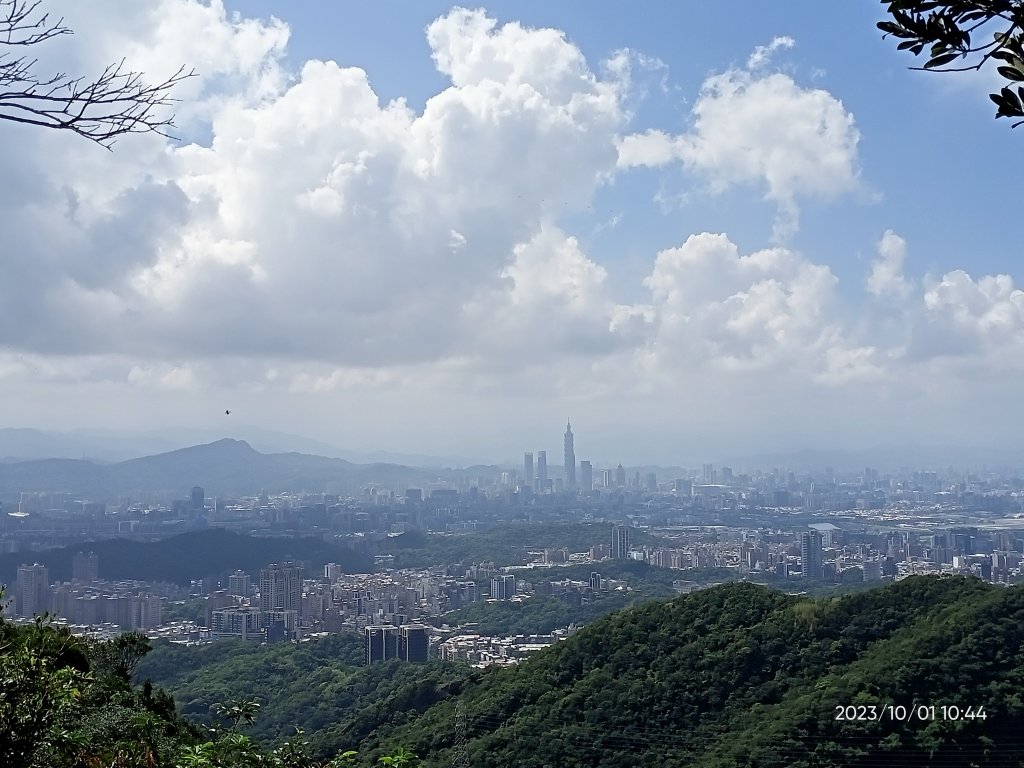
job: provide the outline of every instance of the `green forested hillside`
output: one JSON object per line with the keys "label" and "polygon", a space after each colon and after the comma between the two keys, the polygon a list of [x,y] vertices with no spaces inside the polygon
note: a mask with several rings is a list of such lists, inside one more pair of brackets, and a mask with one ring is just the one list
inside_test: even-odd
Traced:
{"label": "green forested hillside", "polygon": [[[663,603],[650,603],[602,618],[574,637],[515,669],[484,673],[460,695],[468,720],[472,764],[486,768],[561,766],[696,766],[1019,765],[1024,754],[1018,723],[1024,714],[1024,590],[995,588],[972,579],[915,577],[888,587],[841,598],[806,600],[748,584],[729,584]],[[408,724],[381,729],[364,742],[364,748],[403,743],[438,767],[451,761],[455,703],[445,700]],[[936,721],[895,722],[884,710],[887,705],[935,706]],[[837,705],[875,705],[878,721],[836,721]],[[987,719],[942,721],[941,706],[983,707]]]}
{"label": "green forested hillside", "polygon": [[[356,670],[347,665],[357,654],[328,644],[257,649],[238,656],[218,649],[218,659],[191,658],[203,667],[182,674],[186,656],[174,657],[158,676],[159,666],[139,669],[170,688],[186,715],[203,715],[212,701],[260,694],[265,704],[253,733],[264,738],[279,738],[286,723],[302,724],[317,755],[356,745],[367,758],[402,746],[421,756],[428,767],[452,764],[456,700],[465,708],[471,764],[485,768],[673,766],[883,766],[1020,765],[1024,757],[1024,738],[1017,733],[1024,709],[1024,588],[1000,589],[973,579],[914,577],[894,585],[842,597],[808,599],[745,583],[728,584],[671,600],[650,602],[597,619],[577,635],[511,670],[475,670],[455,665],[390,663]],[[838,721],[837,705],[875,705],[876,720]],[[934,720],[895,721],[885,706],[925,707]],[[942,706],[952,706],[982,708],[987,719],[942,720]],[[145,663],[158,662],[163,649],[157,649]]]}
{"label": "green forested hillside", "polygon": [[244,732],[263,743],[279,743],[301,726],[315,753],[323,757],[347,749],[380,726],[406,723],[412,711],[422,710],[450,696],[449,683],[467,678],[469,667],[433,662],[424,666],[391,662],[364,668],[362,636],[351,634],[335,634],[296,644],[262,645],[237,641],[224,641],[200,647],[183,647],[160,641],[140,664],[134,678],[140,683],[148,680],[173,692],[181,715],[194,722],[209,724],[214,717],[214,705],[227,701],[259,699],[260,715]]}
{"label": "green forested hillside", "polygon": [[[239,729],[259,714],[259,703],[246,699],[224,700],[209,708],[206,724],[180,716],[170,695],[147,681],[133,685],[133,672],[151,648],[150,641],[138,633],[126,633],[109,642],[79,638],[41,618],[31,625],[15,625],[0,615],[0,765],[4,768],[277,768],[353,768],[370,765],[414,766],[412,753],[400,749],[387,754],[360,755],[349,749],[314,757],[311,744],[293,726],[286,737],[265,746]],[[287,679],[301,679],[316,667],[315,656],[299,646],[269,663],[290,668],[284,674]],[[405,699],[379,697],[377,710],[349,709],[362,717],[397,723],[389,714],[404,711]],[[268,661],[258,653],[248,654],[236,646],[225,643],[200,660],[215,663],[231,656],[250,656],[250,664]],[[167,648],[163,660],[154,666],[173,680],[182,670],[173,667],[189,660]],[[346,659],[352,643],[326,642],[321,652],[337,651]],[[421,679],[407,689],[413,693],[428,683]],[[277,715],[287,710],[279,705]],[[292,724],[301,727],[301,719]]]}

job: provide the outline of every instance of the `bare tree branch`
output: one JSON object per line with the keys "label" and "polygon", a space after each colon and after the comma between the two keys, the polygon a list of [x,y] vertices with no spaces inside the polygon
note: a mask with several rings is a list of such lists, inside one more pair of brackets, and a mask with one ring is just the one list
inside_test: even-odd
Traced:
{"label": "bare tree branch", "polygon": [[196,75],[195,71],[181,67],[174,75],[155,85],[146,84],[141,73],[126,69],[124,60],[117,64],[108,65],[96,79],[91,81],[63,73],[40,75],[36,72],[37,59],[14,54],[4,49],[32,46],[72,32],[60,19],[52,23],[48,14],[38,11],[43,0],[0,0],[0,119],[30,125],[70,131],[110,149],[117,137],[131,133],[154,133],[170,138],[174,116],[164,110],[179,100],[170,97],[172,89],[179,83]]}

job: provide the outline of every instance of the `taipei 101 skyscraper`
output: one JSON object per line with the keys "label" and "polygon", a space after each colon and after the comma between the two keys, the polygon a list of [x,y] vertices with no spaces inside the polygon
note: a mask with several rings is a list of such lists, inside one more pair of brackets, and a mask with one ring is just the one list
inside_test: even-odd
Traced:
{"label": "taipei 101 skyscraper", "polygon": [[576,489],[576,465],[574,449],[574,438],[569,421],[567,419],[567,428],[564,437],[564,458],[565,486],[566,490],[572,490]]}

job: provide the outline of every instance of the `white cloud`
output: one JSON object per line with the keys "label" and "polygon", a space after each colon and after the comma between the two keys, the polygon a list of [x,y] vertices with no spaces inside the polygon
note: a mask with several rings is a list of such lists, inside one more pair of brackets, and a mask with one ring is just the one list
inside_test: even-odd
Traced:
{"label": "white cloud", "polygon": [[758,78],[748,72],[732,70],[708,79],[694,108],[694,129],[679,150],[685,163],[707,175],[713,188],[724,189],[735,184],[763,183],[766,198],[778,204],[780,212],[776,225],[776,237],[781,239],[796,231],[799,198],[805,196],[832,198],[858,187],[857,146],[860,137],[851,114],[826,90],[800,88],[791,77],[777,73]]}
{"label": "white cloud", "polygon": [[1024,350],[1024,291],[1015,287],[1013,279],[1007,275],[986,275],[976,280],[963,270],[954,270],[936,281],[927,281],[922,298],[923,305],[916,316],[908,355],[912,358],[964,358],[975,366],[979,359],[986,361],[988,370],[1021,369]]}
{"label": "white cloud", "polygon": [[[565,211],[583,212],[597,190],[628,168],[678,163],[713,191],[748,186],[778,207],[777,238],[793,232],[803,200],[832,198],[858,190],[858,134],[852,116],[835,96],[769,70],[772,54],[793,44],[783,37],[755,51],[746,65],[707,78],[693,107],[691,129],[677,135],[658,128],[630,134],[630,105],[649,77],[667,73],[662,63],[632,51],[617,51],[596,72],[563,32],[499,23],[481,11],[455,9],[430,24],[426,35],[437,69],[451,81],[416,113],[403,99],[382,103],[364,70],[315,59],[286,70],[287,25],[230,16],[218,1],[168,0],[128,8],[103,0],[93,14],[63,4],[75,29],[69,63],[104,62],[110,51],[129,51],[130,64],[156,72],[181,58],[196,62],[204,76],[189,85],[183,118],[195,142],[182,146],[151,136],[123,141],[115,156],[68,137],[0,125],[0,220],[5,232],[0,302],[0,378],[7,417],[55,403],[53,419],[74,419],[86,397],[105,403],[95,418],[147,418],[145,405],[217,400],[209,412],[259,413],[270,397],[319,424],[332,395],[360,426],[390,414],[397,434],[420,415],[461,419],[471,410],[482,424],[502,412],[519,425],[538,403],[587,404],[594,412],[631,422],[635,407],[652,423],[683,416],[714,425],[723,407],[756,425],[762,411],[802,407],[827,418],[845,392],[871,392],[857,402],[871,412],[875,397],[922,380],[939,390],[946,376],[1013,370],[1024,357],[1024,294],[1007,275],[974,276],[958,270],[924,282],[903,275],[907,243],[890,229],[882,237],[865,286],[874,303],[838,291],[832,253],[783,247],[740,249],[728,235],[703,232],[659,253],[598,255],[594,235],[644,217],[610,215],[580,223]],[[620,259],[650,259],[648,279],[626,284]],[[895,307],[887,325],[868,315]]]}
{"label": "white cloud", "polygon": [[834,316],[834,290],[837,280],[827,266],[812,263],[794,252],[779,248],[764,250],[743,256],[726,235],[704,233],[689,237],[682,246],[659,252],[651,275],[646,280],[657,317],[657,343],[665,357],[727,370],[751,370],[795,365],[814,374],[821,366],[820,360],[829,348],[843,345],[841,331]]}
{"label": "white cloud", "polygon": [[633,134],[623,137],[620,141],[618,147],[618,164],[620,168],[643,167],[655,167],[667,164],[681,155],[682,140],[673,137],[663,131],[652,129],[640,134]]}
{"label": "white cloud", "polygon": [[[592,74],[578,48],[557,31],[498,24],[480,11],[452,10],[426,30],[435,60],[453,82],[415,115],[402,100],[381,105],[363,70],[308,60],[293,80],[263,77],[279,68],[288,29],[278,21],[259,23],[226,14],[221,4],[165,0],[159,17],[138,10],[108,29],[105,44],[117,29],[138,36],[138,56],[196,37],[212,75],[201,84],[209,112],[211,140],[178,148],[155,137],[139,139],[136,152],[91,154],[57,136],[40,140],[53,150],[38,160],[55,182],[31,203],[6,210],[17,255],[12,273],[23,269],[31,284],[0,284],[0,343],[59,347],[63,351],[164,356],[256,355],[322,361],[346,367],[395,364],[473,352],[483,336],[467,306],[495,295],[520,309],[553,301],[548,285],[530,277],[529,246],[567,204],[581,209],[594,190],[615,172],[616,138],[624,123],[621,84]],[[564,294],[576,314],[594,276],[566,262]],[[28,226],[34,219],[46,233],[40,238]]]}
{"label": "white cloud", "polygon": [[911,291],[911,285],[903,274],[903,265],[906,255],[906,241],[890,229],[886,231],[878,245],[879,257],[873,262],[867,281],[868,291],[878,298],[889,295],[905,299]]}
{"label": "white cloud", "polygon": [[779,37],[766,48],[757,48],[746,69],[732,69],[707,77],[692,111],[693,125],[689,131],[676,137],[656,129],[623,137],[619,144],[619,167],[660,166],[676,161],[707,178],[713,191],[723,191],[735,185],[762,186],[765,198],[775,203],[779,211],[773,235],[776,241],[784,241],[798,230],[799,200],[805,197],[830,199],[860,188],[857,147],[860,137],[852,116],[838,99],[825,90],[800,87],[789,74],[760,72],[771,52],[794,44],[791,38]]}
{"label": "white cloud", "polygon": [[770,42],[768,46],[757,46],[748,59],[747,64],[747,69],[753,70],[766,65],[770,62],[772,56],[776,51],[784,49],[792,49],[795,45],[795,41],[792,37],[786,36],[777,36]]}
{"label": "white cloud", "polygon": [[293,376],[289,389],[292,393],[326,393],[341,389],[377,388],[391,383],[396,379],[395,375],[387,371],[375,369],[337,368],[324,375],[316,375],[303,372]]}
{"label": "white cloud", "polygon": [[188,364],[171,366],[162,365],[146,366],[135,365],[131,367],[127,375],[128,383],[171,390],[191,391],[197,388],[198,382],[194,371]]}

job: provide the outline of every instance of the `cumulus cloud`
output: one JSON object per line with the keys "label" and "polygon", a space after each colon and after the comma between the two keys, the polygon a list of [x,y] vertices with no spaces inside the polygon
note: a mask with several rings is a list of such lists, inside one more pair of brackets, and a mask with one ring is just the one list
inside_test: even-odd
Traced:
{"label": "cumulus cloud", "polygon": [[963,270],[954,270],[935,280],[926,281],[921,305],[916,314],[907,355],[913,360],[940,358],[960,358],[969,366],[984,360],[987,370],[1019,369],[1024,345],[1024,291],[1016,287],[1012,278],[1006,274],[982,276],[976,280]]}
{"label": "cumulus cloud", "polygon": [[593,74],[578,48],[559,31],[499,23],[482,12],[456,9],[430,24],[426,34],[437,66],[452,82],[415,115],[402,100],[381,104],[363,70],[325,61],[307,61],[293,80],[278,74],[288,28],[276,20],[259,23],[226,14],[221,4],[165,0],[158,12],[135,10],[113,28],[139,35],[138,66],[149,66],[143,49],[161,51],[197,36],[210,76],[200,84],[209,111],[210,141],[177,147],[152,137],[138,140],[142,150],[118,155],[116,174],[102,172],[107,156],[72,162],[61,138],[45,139],[57,150],[45,171],[61,177],[32,205],[7,211],[12,220],[46,222],[47,237],[12,238],[19,269],[33,284],[0,286],[0,343],[91,353],[213,356],[226,354],[321,360],[347,366],[388,365],[462,354],[482,336],[465,307],[514,286],[508,301],[520,314],[548,303],[528,301],[527,290],[550,296],[546,283],[530,279],[529,245],[569,201],[578,208],[615,169],[617,136],[625,120],[621,82]]}
{"label": "cumulus cloud", "polygon": [[676,161],[707,179],[713,191],[722,191],[736,185],[755,185],[763,188],[765,198],[775,203],[779,211],[773,234],[776,241],[785,240],[798,229],[800,197],[834,198],[859,188],[857,147],[860,137],[853,118],[840,101],[825,90],[800,87],[789,74],[761,72],[773,51],[793,45],[792,39],[782,37],[755,51],[745,69],[733,68],[706,78],[692,111],[693,125],[685,134],[673,136],[657,129],[623,137],[619,145],[619,167],[657,166]]}
{"label": "cumulus cloud", "polygon": [[872,264],[870,273],[867,279],[867,289],[873,296],[880,297],[889,295],[905,299],[911,291],[911,285],[903,274],[903,263],[906,257],[906,241],[890,229],[886,231],[878,245],[878,257]]}
{"label": "cumulus cloud", "polygon": [[725,370],[749,370],[796,364],[814,371],[821,356],[830,348],[842,344],[841,330],[834,320],[834,290],[837,279],[826,265],[816,264],[788,249],[774,248],[741,255],[737,246],[722,234],[703,233],[689,237],[681,247],[660,251],[645,284],[650,290],[656,319],[658,346],[667,357],[682,356],[692,363],[709,365]]}

